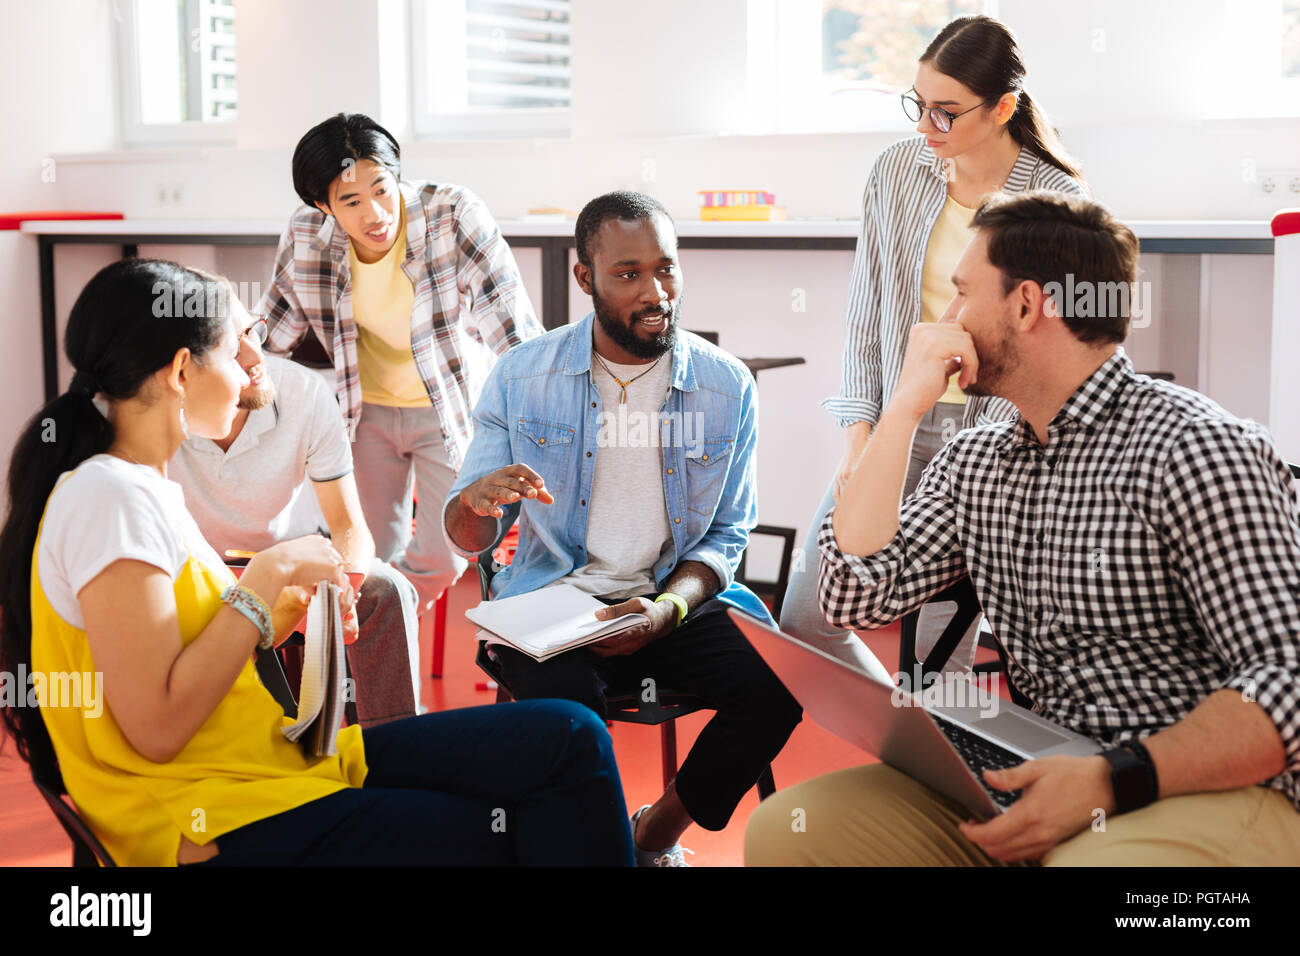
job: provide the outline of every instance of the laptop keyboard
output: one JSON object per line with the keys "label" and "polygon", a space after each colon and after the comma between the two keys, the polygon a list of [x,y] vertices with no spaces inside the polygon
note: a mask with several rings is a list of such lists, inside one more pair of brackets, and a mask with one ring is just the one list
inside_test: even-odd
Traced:
{"label": "laptop keyboard", "polygon": [[930,711],[931,716],[962,758],[975,774],[981,785],[997,805],[1005,810],[1023,795],[1023,790],[1003,791],[989,787],[981,775],[984,770],[997,770],[1006,769],[1024,762],[1023,758]]}

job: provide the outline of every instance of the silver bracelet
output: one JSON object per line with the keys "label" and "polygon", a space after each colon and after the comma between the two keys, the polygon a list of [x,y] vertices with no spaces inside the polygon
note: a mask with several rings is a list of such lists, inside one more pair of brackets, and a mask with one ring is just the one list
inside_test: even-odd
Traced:
{"label": "silver bracelet", "polygon": [[231,585],[221,595],[222,601],[243,615],[256,626],[260,634],[260,639],[257,645],[258,649],[269,649],[273,646],[274,636],[270,610],[260,596],[246,587]]}

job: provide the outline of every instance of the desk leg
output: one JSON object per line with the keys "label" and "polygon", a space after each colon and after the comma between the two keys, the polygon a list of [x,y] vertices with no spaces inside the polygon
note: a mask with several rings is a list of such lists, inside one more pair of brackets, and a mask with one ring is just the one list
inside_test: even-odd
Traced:
{"label": "desk leg", "polygon": [[139,253],[137,244],[132,243],[122,245],[122,258],[133,258],[138,257]]}
{"label": "desk leg", "polygon": [[544,329],[549,330],[563,327],[569,323],[569,278],[568,245],[565,239],[547,238],[541,246],[542,260],[542,318]]}
{"label": "desk leg", "polygon": [[53,400],[58,395],[57,338],[54,284],[54,242],[46,236],[38,236],[39,276],[41,304],[42,350],[45,402]]}

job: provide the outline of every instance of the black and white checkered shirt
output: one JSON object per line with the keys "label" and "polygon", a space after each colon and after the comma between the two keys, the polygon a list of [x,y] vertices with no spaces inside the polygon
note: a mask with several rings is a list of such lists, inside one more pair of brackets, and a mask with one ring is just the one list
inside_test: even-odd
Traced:
{"label": "black and white checkered shirt", "polygon": [[968,572],[987,616],[1008,652],[1010,680],[1034,703],[1036,712],[1104,744],[1144,737],[1179,721],[1216,689],[1241,689],[1270,715],[1284,742],[1288,769],[1264,785],[1280,790],[1300,809],[1300,516],[1289,470],[1262,425],[1235,418],[1199,393],[1137,374],[1120,348],[1071,397],[1050,424],[1045,448],[1022,418],[963,431],[938,453],[901,509],[899,533],[884,549],[864,559],[839,552],[828,516],[820,531],[820,603],[830,623],[849,628],[874,628],[896,620]]}

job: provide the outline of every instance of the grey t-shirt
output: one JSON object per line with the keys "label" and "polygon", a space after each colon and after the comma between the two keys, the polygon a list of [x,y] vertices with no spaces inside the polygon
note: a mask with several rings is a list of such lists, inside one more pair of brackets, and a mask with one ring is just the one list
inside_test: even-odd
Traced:
{"label": "grey t-shirt", "polygon": [[601,399],[600,428],[590,497],[586,543],[588,562],[561,580],[587,593],[606,599],[620,599],[655,591],[653,567],[665,551],[673,547],[664,494],[658,420],[672,381],[672,354],[667,352],[650,372],[645,365],[621,365],[604,361],[622,382],[642,375],[627,387],[627,404],[619,405],[620,386],[601,365],[593,350],[591,374]]}
{"label": "grey t-shirt", "polygon": [[280,541],[318,531],[311,507],[304,509],[301,499],[313,497],[306,480],[321,482],[339,479],[353,471],[351,450],[340,410],[330,385],[318,374],[291,361],[268,355],[265,359],[267,371],[277,391],[274,403],[251,412],[240,434],[226,453],[210,439],[189,436],[181,445],[168,467],[168,477],[184,488],[186,506],[207,540],[221,556],[228,549],[260,551]]}

